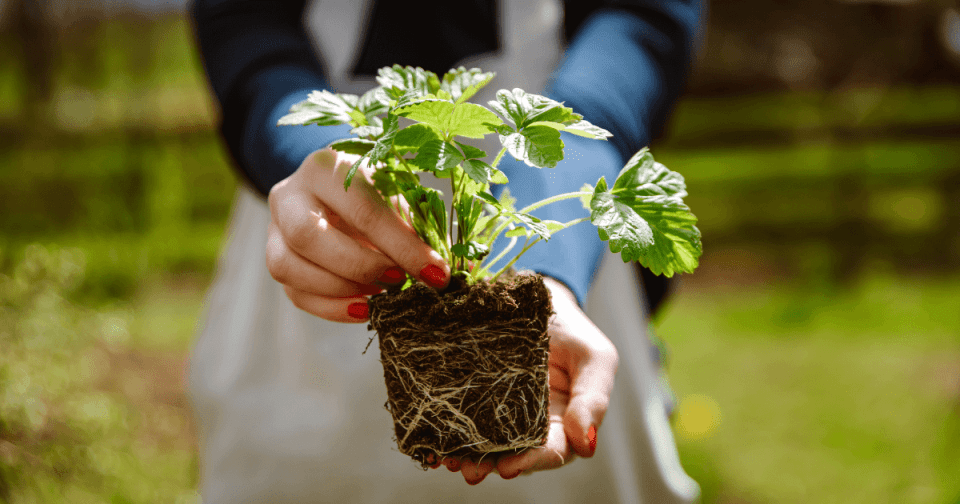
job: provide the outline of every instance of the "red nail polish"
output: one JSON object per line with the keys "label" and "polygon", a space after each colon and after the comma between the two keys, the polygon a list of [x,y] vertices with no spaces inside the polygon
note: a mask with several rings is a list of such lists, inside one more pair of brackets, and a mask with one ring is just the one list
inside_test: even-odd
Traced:
{"label": "red nail polish", "polygon": [[442,288],[444,285],[445,275],[442,269],[435,265],[428,265],[421,270],[420,275],[425,282],[432,287],[437,288]]}
{"label": "red nail polish", "polygon": [[375,285],[361,285],[359,289],[361,294],[368,295],[372,295],[377,294],[384,291],[385,289],[379,286]]}
{"label": "red nail polish", "polygon": [[358,303],[353,303],[349,305],[347,311],[350,316],[357,319],[365,319],[369,317],[369,309],[368,304],[364,302]]}
{"label": "red nail polish", "polygon": [[523,471],[519,471],[511,475],[507,475],[501,474],[502,479],[507,480],[513,479],[519,476],[522,472]]}
{"label": "red nail polish", "polygon": [[592,425],[589,429],[587,434],[588,438],[590,453],[593,454],[596,448],[597,440],[596,427]]}
{"label": "red nail polish", "polygon": [[378,278],[378,282],[391,284],[396,283],[400,281],[405,279],[406,275],[405,271],[398,267],[391,267],[386,269],[382,275]]}

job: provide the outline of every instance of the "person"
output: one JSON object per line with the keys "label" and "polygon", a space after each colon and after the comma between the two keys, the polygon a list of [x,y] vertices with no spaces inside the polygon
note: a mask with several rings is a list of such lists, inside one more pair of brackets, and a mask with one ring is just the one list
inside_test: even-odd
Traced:
{"label": "person", "polygon": [[[551,426],[546,447],[491,460],[442,460],[449,469],[474,486],[496,471],[501,477],[467,491],[449,476],[416,470],[418,466],[390,446],[391,418],[382,408],[385,391],[376,359],[361,353],[368,340],[366,297],[407,273],[439,289],[449,283],[450,266],[420,240],[360,177],[344,192],[341,177],[349,157],[321,147],[349,135],[349,126],[276,127],[277,120],[313,89],[361,92],[378,68],[398,63],[439,72],[464,63],[499,72],[494,86],[534,90],[547,81],[530,76],[554,71],[546,93],[614,134],[609,143],[565,136],[567,158],[554,169],[535,170],[505,157],[500,167],[510,178],[509,188],[520,206],[618,173],[625,160],[660,131],[684,84],[704,7],[696,0],[668,2],[645,0],[597,2],[547,0],[371,2],[325,1],[308,8],[305,1],[263,2],[195,0],[191,11],[205,70],[221,110],[221,134],[245,182],[238,191],[225,248],[191,356],[189,386],[200,446],[201,492],[204,502],[410,502],[421,499],[472,502],[692,502],[699,488],[681,469],[647,345],[645,302],[628,266],[609,260],[594,228],[584,225],[570,228],[532,249],[516,265],[544,274],[554,302],[550,350]],[[565,221],[582,216],[584,210],[575,203],[546,207],[539,217]],[[302,20],[321,25],[314,41]],[[347,48],[358,33],[362,40],[353,53]],[[520,474],[537,474],[507,482]]]}

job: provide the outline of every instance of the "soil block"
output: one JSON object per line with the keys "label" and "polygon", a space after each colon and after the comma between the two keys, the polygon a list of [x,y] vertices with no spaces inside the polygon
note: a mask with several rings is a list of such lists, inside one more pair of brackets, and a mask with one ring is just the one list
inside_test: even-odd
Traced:
{"label": "soil block", "polygon": [[548,320],[552,312],[549,292],[540,275],[513,275],[494,283],[481,282],[468,287],[456,276],[448,289],[441,293],[418,282],[405,290],[386,291],[370,298],[371,328],[377,332],[388,397],[387,408],[393,417],[396,440],[400,451],[427,467],[427,456],[479,457],[500,452],[512,452],[543,445],[548,431]]}

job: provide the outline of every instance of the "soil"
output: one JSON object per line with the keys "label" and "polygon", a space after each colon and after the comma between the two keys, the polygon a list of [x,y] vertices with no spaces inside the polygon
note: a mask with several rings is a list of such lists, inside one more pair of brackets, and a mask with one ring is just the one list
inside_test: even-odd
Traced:
{"label": "soil", "polygon": [[371,328],[377,332],[388,395],[387,409],[392,413],[398,449],[426,467],[429,455],[479,458],[493,453],[512,452],[543,445],[548,431],[548,321],[553,312],[549,293],[540,275],[516,275],[491,284],[484,281],[468,287],[456,276],[446,291],[439,292],[422,284],[415,284],[405,290],[386,291],[370,299]]}

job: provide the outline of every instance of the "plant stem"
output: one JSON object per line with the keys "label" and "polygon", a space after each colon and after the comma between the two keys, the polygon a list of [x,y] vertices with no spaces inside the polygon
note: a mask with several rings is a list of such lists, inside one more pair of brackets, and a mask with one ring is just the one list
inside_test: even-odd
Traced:
{"label": "plant stem", "polygon": [[564,200],[591,194],[593,192],[585,191],[577,191],[575,192],[565,193],[542,200],[525,207],[516,213],[527,213],[547,205]]}
{"label": "plant stem", "polygon": [[[545,205],[572,198],[590,194],[588,191],[579,191],[575,192],[566,193],[549,198],[530,205],[515,213],[515,214],[526,213],[539,208]],[[512,216],[508,218],[499,226],[495,230],[487,240],[486,245],[489,247],[509,224],[513,222],[513,218]]]}
{"label": "plant stem", "polygon": [[503,156],[506,153],[507,149],[506,147],[503,147],[499,152],[495,158],[491,165],[493,168],[497,168],[497,167]]}
{"label": "plant stem", "polygon": [[486,272],[495,264],[505,256],[513,249],[516,244],[517,240],[517,236],[513,236],[511,240],[507,247],[491,260],[487,262],[486,266],[484,266],[473,274],[474,278],[479,278]]}
{"label": "plant stem", "polygon": [[535,240],[527,242],[522,250],[510,261],[507,264],[491,277],[490,282],[494,282],[498,277],[506,271],[528,250],[535,244],[539,242],[542,239],[538,236]]}

